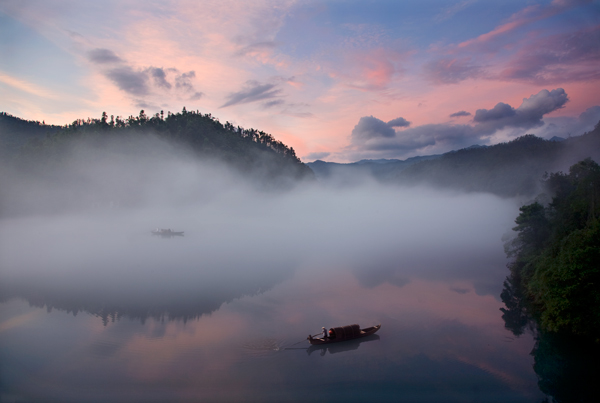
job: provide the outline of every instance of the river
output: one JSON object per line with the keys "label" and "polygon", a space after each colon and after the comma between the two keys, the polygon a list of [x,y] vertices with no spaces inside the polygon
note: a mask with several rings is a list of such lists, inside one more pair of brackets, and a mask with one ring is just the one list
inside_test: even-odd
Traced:
{"label": "river", "polygon": [[[3,301],[0,305],[0,401],[123,402],[298,402],[303,401],[358,402],[543,402],[533,364],[534,337],[528,331],[516,338],[504,325],[500,295],[508,271],[502,241],[518,212],[518,201],[482,194],[467,195],[426,190],[372,187],[331,190],[300,189],[284,194],[239,194],[232,190],[205,200],[201,205],[151,206],[136,211],[115,209],[63,215],[7,218],[0,221],[0,274]],[[382,324],[376,336],[321,348],[310,347],[305,337],[326,328],[356,323],[364,327]],[[162,237],[149,234],[157,225],[186,233],[181,237]]]}

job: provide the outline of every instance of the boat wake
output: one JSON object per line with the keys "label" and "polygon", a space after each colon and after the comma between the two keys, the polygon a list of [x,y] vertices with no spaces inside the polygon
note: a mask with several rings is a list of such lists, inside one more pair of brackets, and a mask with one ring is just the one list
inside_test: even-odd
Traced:
{"label": "boat wake", "polygon": [[243,351],[250,355],[259,356],[269,355],[281,350],[281,344],[279,340],[270,338],[260,338],[246,341],[240,345]]}

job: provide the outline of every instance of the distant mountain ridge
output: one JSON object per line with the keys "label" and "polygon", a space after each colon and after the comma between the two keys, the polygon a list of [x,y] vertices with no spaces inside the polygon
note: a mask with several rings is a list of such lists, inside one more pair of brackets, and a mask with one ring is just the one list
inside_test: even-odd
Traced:
{"label": "distant mountain ridge", "polygon": [[474,146],[437,155],[415,157],[404,160],[366,160],[345,164],[327,162],[318,160],[307,164],[315,173],[317,179],[325,182],[343,184],[352,184],[369,177],[388,184],[416,185],[424,184],[433,186],[470,192],[490,192],[504,197],[521,196],[534,196],[541,192],[540,183],[545,173],[568,170],[570,166],[588,157],[600,162],[600,122],[593,130],[580,136],[565,138],[557,137],[547,140],[528,134],[509,142],[490,146]]}
{"label": "distant mountain ridge", "polygon": [[305,164],[312,169],[318,179],[322,181],[336,180],[340,180],[344,183],[350,183],[361,180],[365,175],[374,177],[379,180],[387,180],[396,173],[418,162],[435,159],[441,157],[441,155],[431,155],[429,156],[421,156],[409,158],[405,160],[387,159],[370,160],[366,159],[351,163],[343,163],[327,162],[320,160]]}

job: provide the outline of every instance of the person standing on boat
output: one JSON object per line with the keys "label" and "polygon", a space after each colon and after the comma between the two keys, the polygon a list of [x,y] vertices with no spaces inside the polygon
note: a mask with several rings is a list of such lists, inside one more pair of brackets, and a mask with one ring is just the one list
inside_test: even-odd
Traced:
{"label": "person standing on boat", "polygon": [[327,339],[328,337],[328,333],[325,327],[322,327],[322,335],[323,339]]}

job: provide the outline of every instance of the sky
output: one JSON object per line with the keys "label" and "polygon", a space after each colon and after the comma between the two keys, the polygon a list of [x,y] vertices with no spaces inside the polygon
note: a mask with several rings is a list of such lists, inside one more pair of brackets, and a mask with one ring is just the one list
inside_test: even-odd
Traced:
{"label": "sky", "polygon": [[318,159],[337,162],[351,162],[363,159],[405,159],[413,156],[437,154],[474,145],[498,144],[528,133],[546,138],[576,136],[592,129],[600,120],[600,0],[511,0],[291,1],[152,1],[0,0],[0,110],[21,118],[62,125],[83,117],[99,118],[103,111],[116,116],[137,116],[142,109],[148,114],[197,110],[242,127],[264,130],[293,148],[304,163]]}

